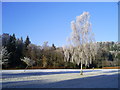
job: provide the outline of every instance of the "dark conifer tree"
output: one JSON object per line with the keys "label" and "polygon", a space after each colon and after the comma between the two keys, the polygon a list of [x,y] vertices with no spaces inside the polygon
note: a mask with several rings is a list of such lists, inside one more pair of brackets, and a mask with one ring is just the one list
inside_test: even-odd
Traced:
{"label": "dark conifer tree", "polygon": [[27,49],[27,46],[31,43],[29,38],[28,35],[25,41],[25,46]]}
{"label": "dark conifer tree", "polygon": [[15,67],[16,65],[16,60],[15,55],[16,57],[15,53],[16,55],[15,51],[16,53],[16,38],[14,33],[12,36],[10,34],[10,38],[8,42],[7,47],[8,53],[10,53],[10,56],[8,61],[9,61],[10,68],[11,67]]}
{"label": "dark conifer tree", "polygon": [[52,45],[52,49],[55,50],[56,50],[56,47],[53,43]]}
{"label": "dark conifer tree", "polygon": [[28,46],[31,42],[30,41],[29,37],[27,36],[25,41],[24,44],[24,57],[29,57]]}

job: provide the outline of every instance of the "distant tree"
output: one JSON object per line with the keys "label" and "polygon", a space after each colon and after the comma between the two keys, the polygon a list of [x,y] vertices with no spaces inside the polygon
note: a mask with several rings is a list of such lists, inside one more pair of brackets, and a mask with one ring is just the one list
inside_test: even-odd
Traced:
{"label": "distant tree", "polygon": [[[67,61],[65,62],[69,61],[70,57],[70,52],[68,47],[67,46],[63,46],[64,56],[64,61]],[[72,50],[73,52],[73,47],[71,50],[71,51],[73,54]],[[73,61],[73,58],[72,59]]]}
{"label": "distant tree", "polygon": [[7,48],[8,53],[10,53],[9,59],[7,60],[9,60],[9,64],[11,64],[8,66],[13,67],[15,67],[17,62],[16,59],[16,52],[15,54],[16,50],[16,38],[14,33],[11,37],[11,34],[10,37],[8,41]]}
{"label": "distant tree", "polygon": [[1,39],[2,46],[5,46],[6,47],[8,43],[10,36],[9,34],[5,33],[3,33],[1,37],[2,41]]}
{"label": "distant tree", "polygon": [[39,50],[41,50],[37,48],[39,47],[34,44],[29,44],[28,49],[29,54],[30,56],[29,57],[34,60],[37,61],[38,58],[40,53]]}
{"label": "distant tree", "polygon": [[47,65],[47,58],[43,55],[42,61],[43,65],[43,67],[46,67]]}
{"label": "distant tree", "polygon": [[29,37],[30,36],[27,36],[25,42],[25,46],[27,49],[27,46],[31,43]]}
{"label": "distant tree", "polygon": [[52,49],[55,50],[56,50],[56,47],[53,43],[52,45]]}
{"label": "distant tree", "polygon": [[0,63],[1,63],[3,67],[7,68],[8,66],[9,61],[8,60],[10,53],[9,54],[6,48],[7,47],[2,47],[1,49],[0,56]]}
{"label": "distant tree", "polygon": [[24,57],[29,57],[30,52],[29,54],[28,50],[28,47],[31,42],[30,41],[29,37],[27,36],[25,41],[24,42]]}
{"label": "distant tree", "polygon": [[49,50],[48,41],[45,41],[42,46],[42,49],[45,50]]}
{"label": "distant tree", "polygon": [[14,52],[16,49],[16,38],[14,33],[12,36],[10,34],[10,38],[8,42],[7,47],[8,52]]}
{"label": "distant tree", "polygon": [[24,56],[23,51],[24,53],[23,49],[24,45],[22,38],[21,39],[17,39],[16,42],[16,51],[15,52],[16,64],[17,67],[21,66],[22,62],[21,63],[21,58],[25,57]]}

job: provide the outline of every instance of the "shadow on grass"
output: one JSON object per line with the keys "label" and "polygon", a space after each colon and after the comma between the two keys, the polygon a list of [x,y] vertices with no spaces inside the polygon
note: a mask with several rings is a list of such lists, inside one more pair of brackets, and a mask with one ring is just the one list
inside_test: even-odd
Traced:
{"label": "shadow on grass", "polygon": [[55,82],[47,82],[47,80],[37,80],[23,81],[11,82],[3,83],[3,88],[8,88],[6,87],[15,88],[118,88],[118,74],[115,74],[111,75],[102,75],[89,77],[74,79],[67,80]]}
{"label": "shadow on grass", "polygon": [[[63,71],[59,72],[27,72],[23,73],[25,72],[21,73],[14,73],[16,74],[12,73],[8,74],[9,73],[2,73],[2,78],[14,78],[21,77],[30,76],[34,76],[47,75],[57,74],[61,74],[74,73],[80,73],[80,71]],[[87,71],[83,71],[83,73],[90,72],[97,72],[102,70],[89,70]]]}

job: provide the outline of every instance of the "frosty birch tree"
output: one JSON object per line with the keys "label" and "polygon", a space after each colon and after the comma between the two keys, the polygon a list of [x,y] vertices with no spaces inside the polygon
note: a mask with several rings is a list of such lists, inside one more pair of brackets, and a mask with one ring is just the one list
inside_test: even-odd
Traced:
{"label": "frosty birch tree", "polygon": [[84,63],[86,66],[92,63],[92,58],[95,57],[95,44],[96,46],[95,41],[93,35],[94,37],[94,35],[91,30],[91,23],[89,21],[90,16],[88,12],[83,12],[83,14],[80,14],[82,15],[76,17],[76,21],[72,21],[71,24],[72,31],[71,35],[68,39],[70,43],[68,46],[69,48],[69,50],[68,50],[64,48],[63,48],[65,56],[66,57],[68,58],[69,57],[68,53],[71,53],[72,57],[71,59],[72,63],[74,60],[78,65],[81,64],[81,76],[83,73],[82,68]]}
{"label": "frosty birch tree", "polygon": [[[26,57],[23,57],[25,58],[20,60],[23,61],[27,64],[27,65],[25,69],[30,66],[34,66],[32,65],[36,62],[31,59]],[[24,71],[25,71],[25,70],[24,69]]]}

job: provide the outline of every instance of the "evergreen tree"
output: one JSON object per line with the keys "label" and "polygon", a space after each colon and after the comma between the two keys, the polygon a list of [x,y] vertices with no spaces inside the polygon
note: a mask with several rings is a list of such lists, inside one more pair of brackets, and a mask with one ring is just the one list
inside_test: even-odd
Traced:
{"label": "evergreen tree", "polygon": [[27,35],[24,45],[24,57],[29,57],[28,46],[31,42],[30,41],[29,37]]}
{"label": "evergreen tree", "polygon": [[22,39],[20,40],[21,39],[17,39],[16,44],[16,49],[15,54],[16,52],[15,56],[16,60],[16,65],[17,67],[21,66],[22,63],[21,58],[23,58],[23,43]]}
{"label": "evergreen tree", "polygon": [[53,43],[52,45],[52,49],[55,50],[56,50],[56,47]]}
{"label": "evergreen tree", "polygon": [[29,38],[28,35],[25,41],[25,46],[27,49],[27,46],[31,43]]}
{"label": "evergreen tree", "polygon": [[10,65],[10,67],[15,67],[16,65],[16,60],[15,56],[16,52],[15,54],[16,48],[16,38],[14,33],[12,36],[10,34],[10,38],[7,45],[7,50],[9,54],[10,52],[10,56],[8,60]]}

